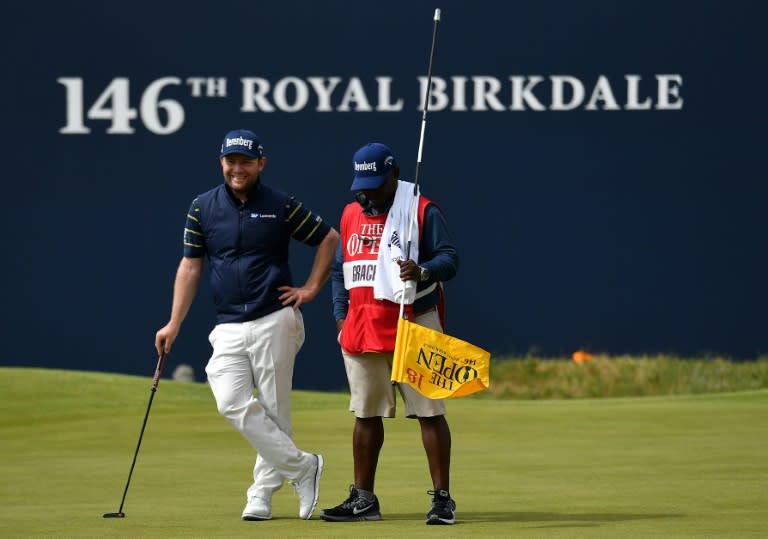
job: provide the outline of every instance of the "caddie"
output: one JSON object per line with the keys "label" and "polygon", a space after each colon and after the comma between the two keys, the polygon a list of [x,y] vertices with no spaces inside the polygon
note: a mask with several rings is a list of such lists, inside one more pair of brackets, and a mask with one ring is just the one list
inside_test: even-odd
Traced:
{"label": "caddie", "polygon": [[[394,386],[398,388],[405,404],[405,416],[418,419],[432,481],[432,504],[426,519],[426,524],[454,524],[456,504],[449,493],[451,438],[443,401],[428,399],[406,384],[392,384],[390,378],[401,299],[404,294],[404,314],[419,324],[442,332],[443,294],[442,283],[454,277],[458,266],[457,251],[450,237],[442,211],[426,197],[414,195],[414,184],[399,180],[400,168],[391,149],[382,143],[368,143],[353,155],[354,176],[351,188],[357,200],[344,207],[340,226],[341,238],[336,253],[332,276],[333,309],[351,396],[349,408],[355,415],[353,438],[354,481],[347,499],[335,507],[322,510],[321,519],[334,522],[379,520],[381,516],[379,501],[374,492],[375,473],[384,438],[383,418],[395,418],[396,402]],[[415,204],[417,219],[411,217]]]}

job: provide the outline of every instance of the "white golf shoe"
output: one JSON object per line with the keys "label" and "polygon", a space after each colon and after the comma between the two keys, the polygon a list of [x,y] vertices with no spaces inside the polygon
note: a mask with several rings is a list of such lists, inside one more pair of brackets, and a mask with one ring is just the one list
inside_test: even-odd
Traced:
{"label": "white golf shoe", "polygon": [[257,497],[251,497],[243,510],[242,517],[243,520],[252,521],[268,520],[272,518],[271,507],[270,501]]}
{"label": "white golf shoe", "polygon": [[299,518],[309,520],[317,504],[319,495],[319,484],[324,464],[323,457],[317,453],[312,455],[315,464],[311,465],[302,478],[292,484],[300,500]]}

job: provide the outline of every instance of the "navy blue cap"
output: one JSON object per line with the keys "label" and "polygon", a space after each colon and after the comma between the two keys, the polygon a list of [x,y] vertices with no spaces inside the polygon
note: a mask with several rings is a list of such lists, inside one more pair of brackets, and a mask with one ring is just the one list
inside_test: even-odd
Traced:
{"label": "navy blue cap", "polygon": [[223,139],[220,152],[220,157],[233,153],[237,153],[245,155],[252,159],[256,159],[263,156],[263,147],[257,135],[251,131],[243,129],[229,131]]}
{"label": "navy blue cap", "polygon": [[379,188],[384,182],[387,175],[397,164],[392,151],[388,146],[380,143],[369,143],[357,150],[353,157],[354,178],[351,187],[351,191],[356,191]]}

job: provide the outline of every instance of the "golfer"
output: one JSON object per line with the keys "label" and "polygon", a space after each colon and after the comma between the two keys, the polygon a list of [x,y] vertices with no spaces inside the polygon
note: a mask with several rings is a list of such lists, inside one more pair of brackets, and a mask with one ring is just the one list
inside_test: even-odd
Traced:
{"label": "golfer", "polygon": [[[242,518],[246,520],[266,520],[272,517],[272,495],[288,480],[299,495],[299,518],[310,519],[317,502],[323,463],[322,456],[298,449],[292,439],[290,400],[295,356],[304,342],[304,326],[300,306],[314,299],[328,278],[339,235],[334,229],[295,198],[263,183],[261,176],[267,161],[261,141],[251,130],[236,130],[225,134],[219,154],[224,182],[194,199],[187,215],[184,233],[183,255],[176,274],[170,321],[156,333],[155,344],[158,354],[169,352],[193,301],[203,270],[203,256],[209,259],[212,287],[217,313],[217,324],[208,337],[214,350],[205,370],[219,411],[258,452]],[[295,287],[288,259],[290,238],[317,248],[310,275],[303,286]]]}

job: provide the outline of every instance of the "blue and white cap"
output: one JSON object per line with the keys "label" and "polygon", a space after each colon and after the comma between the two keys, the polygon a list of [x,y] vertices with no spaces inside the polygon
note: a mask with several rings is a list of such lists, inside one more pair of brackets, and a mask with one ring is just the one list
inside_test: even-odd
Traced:
{"label": "blue and white cap", "polygon": [[241,129],[228,132],[223,139],[220,151],[220,157],[233,153],[237,153],[245,155],[252,159],[256,159],[263,156],[263,147],[259,139],[256,134],[249,130]]}
{"label": "blue and white cap", "polygon": [[354,178],[351,187],[351,191],[356,191],[379,188],[384,182],[387,175],[397,164],[392,151],[388,146],[380,143],[368,143],[357,151],[353,157]]}

